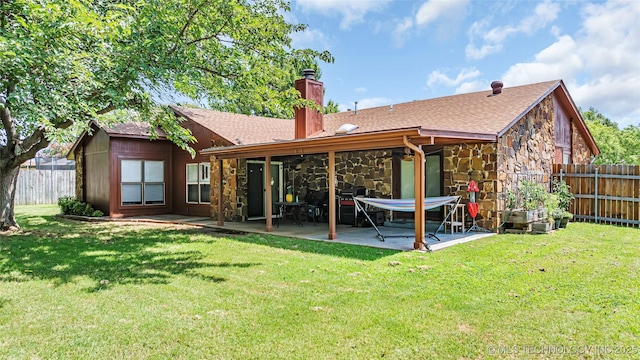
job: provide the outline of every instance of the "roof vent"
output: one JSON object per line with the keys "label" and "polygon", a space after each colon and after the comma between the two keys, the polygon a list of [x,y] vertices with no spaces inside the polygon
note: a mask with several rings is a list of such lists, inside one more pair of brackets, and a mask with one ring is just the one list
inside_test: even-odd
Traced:
{"label": "roof vent", "polygon": [[499,95],[502,91],[503,86],[503,82],[498,80],[497,81],[493,81],[490,85],[492,89],[492,94],[489,96],[494,96]]}
{"label": "roof vent", "polygon": [[303,72],[303,77],[306,79],[315,80],[315,71],[312,69],[304,69]]}
{"label": "roof vent", "polygon": [[357,108],[358,103],[356,100],[355,102],[354,115],[357,115],[358,113],[358,106]]}
{"label": "roof vent", "polygon": [[347,134],[357,129],[359,126],[353,124],[348,123],[341,125],[335,132],[336,135]]}
{"label": "roof vent", "polygon": [[389,111],[392,111],[394,107],[394,106],[392,103],[389,108]]}

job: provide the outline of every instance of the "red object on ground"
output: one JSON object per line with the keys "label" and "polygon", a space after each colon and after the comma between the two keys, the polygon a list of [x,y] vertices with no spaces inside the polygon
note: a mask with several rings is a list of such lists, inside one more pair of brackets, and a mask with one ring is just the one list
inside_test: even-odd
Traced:
{"label": "red object on ground", "polygon": [[479,189],[475,181],[471,179],[468,185],[468,192],[479,192]]}
{"label": "red object on ground", "polygon": [[475,202],[471,202],[467,204],[468,211],[472,218],[475,219],[478,213],[479,208],[479,204]]}

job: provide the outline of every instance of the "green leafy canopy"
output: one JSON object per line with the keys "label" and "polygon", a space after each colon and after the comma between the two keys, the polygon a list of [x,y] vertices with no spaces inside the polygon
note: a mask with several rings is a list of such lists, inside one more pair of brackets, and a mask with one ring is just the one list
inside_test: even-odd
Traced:
{"label": "green leafy canopy", "polygon": [[619,164],[640,165],[640,127],[632,125],[628,126],[623,129],[619,129],[618,125],[614,122],[606,117],[593,107],[586,111],[580,111],[601,152],[593,162],[597,164]]}
{"label": "green leafy canopy", "polygon": [[[151,0],[129,1],[107,0],[98,1],[76,0],[15,0],[0,2],[0,111],[6,144],[0,144],[3,159],[0,167],[13,166],[31,157],[53,139],[62,140],[86,126],[89,120],[98,119],[104,122],[122,121],[128,118],[141,118],[164,129],[175,143],[186,149],[194,137],[180,129],[171,113],[157,108],[152,95],[170,90],[191,98],[205,101],[218,109],[246,113],[255,110],[276,114],[306,103],[292,85],[291,76],[300,65],[333,60],[331,54],[307,49],[292,49],[291,34],[305,29],[304,25],[288,23],[283,14],[291,9],[289,3],[281,0],[179,0],[165,1]],[[100,117],[114,110],[123,110],[105,118]]]}

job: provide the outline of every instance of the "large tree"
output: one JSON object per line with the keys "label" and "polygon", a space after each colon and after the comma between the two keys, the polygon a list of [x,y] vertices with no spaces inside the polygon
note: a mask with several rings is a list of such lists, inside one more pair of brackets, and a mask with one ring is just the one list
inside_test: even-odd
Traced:
{"label": "large tree", "polygon": [[171,114],[155,106],[152,94],[170,91],[196,99],[203,99],[217,107],[229,110],[264,109],[274,113],[306,103],[289,83],[291,75],[300,63],[332,60],[330,53],[291,48],[291,33],[304,30],[304,25],[288,23],[282,14],[290,10],[288,2],[280,0],[19,0],[2,0],[0,4],[0,198],[0,229],[17,227],[13,210],[16,180],[20,164],[29,159],[54,140],[85,127],[90,120],[109,114],[113,122],[134,114],[164,129],[173,141],[185,148],[193,138],[181,128]]}
{"label": "large tree", "polygon": [[638,126],[630,125],[621,130],[616,123],[605,116],[595,109],[591,108],[586,111],[580,111],[601,152],[594,161],[597,164],[621,164],[640,165],[640,129]]}

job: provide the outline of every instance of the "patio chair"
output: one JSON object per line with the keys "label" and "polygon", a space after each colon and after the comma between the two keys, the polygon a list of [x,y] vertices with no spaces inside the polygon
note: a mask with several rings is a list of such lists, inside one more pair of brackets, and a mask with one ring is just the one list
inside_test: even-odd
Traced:
{"label": "patio chair", "polygon": [[283,214],[282,207],[274,204],[272,210],[272,220],[275,224],[276,222],[276,227],[279,228],[280,223],[280,219],[284,218],[283,217]]}

